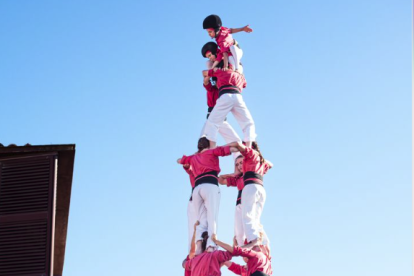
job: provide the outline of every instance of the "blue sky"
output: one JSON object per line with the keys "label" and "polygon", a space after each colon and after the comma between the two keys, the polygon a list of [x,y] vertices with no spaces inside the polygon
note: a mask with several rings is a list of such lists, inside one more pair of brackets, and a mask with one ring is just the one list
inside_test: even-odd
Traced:
{"label": "blue sky", "polygon": [[[207,109],[201,74],[206,62],[200,55],[201,46],[211,40],[201,26],[205,16],[213,13],[221,15],[224,27],[239,27],[249,24],[255,32],[234,34],[244,52],[243,61],[247,83],[243,96],[254,118],[263,156],[274,163],[274,167],[265,177],[267,200],[263,215],[263,223],[272,243],[274,275],[299,276],[411,275],[411,99],[412,7],[410,1],[320,1],[229,1],[211,4],[192,1],[26,1],[0,2],[0,113],[3,119],[0,144],[56,144],[75,143],[77,147],[64,272],[65,276],[90,275],[182,275],[181,262],[187,251],[186,205],[190,192],[188,177],[174,161],[182,155],[194,152]],[[222,187],[218,235],[224,242],[232,240],[235,189]],[[231,158],[221,158],[222,172],[233,171]],[[230,123],[241,133],[236,122],[229,116]],[[224,276],[233,274],[223,269]]]}

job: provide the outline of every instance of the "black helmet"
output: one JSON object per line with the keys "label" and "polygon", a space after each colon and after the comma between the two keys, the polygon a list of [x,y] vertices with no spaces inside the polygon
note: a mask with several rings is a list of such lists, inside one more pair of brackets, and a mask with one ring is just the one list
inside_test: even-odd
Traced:
{"label": "black helmet", "polygon": [[203,57],[206,57],[206,53],[209,51],[214,55],[218,54],[217,53],[217,49],[218,47],[216,43],[214,42],[209,42],[205,44],[202,48],[201,52]]}
{"label": "black helmet", "polygon": [[213,29],[217,29],[221,27],[222,27],[222,23],[220,17],[216,15],[210,15],[206,17],[203,22],[203,29],[207,29],[211,28]]}

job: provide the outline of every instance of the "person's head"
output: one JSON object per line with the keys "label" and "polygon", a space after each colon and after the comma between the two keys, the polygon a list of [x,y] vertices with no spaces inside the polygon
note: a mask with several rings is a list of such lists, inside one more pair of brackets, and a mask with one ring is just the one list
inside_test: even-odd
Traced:
{"label": "person's head", "polygon": [[220,17],[216,15],[210,15],[206,17],[203,22],[203,29],[206,29],[208,34],[211,38],[215,38],[220,29],[221,26],[222,28],[222,23]]}
{"label": "person's head", "polygon": [[202,233],[202,237],[201,252],[204,252],[206,250],[207,242],[209,235],[208,237],[208,232],[206,231]]}
{"label": "person's head", "polygon": [[243,172],[243,168],[242,170],[243,164],[243,157],[244,159],[243,155],[239,155],[235,160],[235,166],[236,172],[241,173]]}
{"label": "person's head", "polygon": [[253,141],[252,144],[252,149],[256,150],[259,154],[260,158],[260,162],[262,165],[265,161],[265,160],[262,155],[259,147],[256,141]]}
{"label": "person's head", "polygon": [[210,146],[209,140],[205,137],[201,137],[198,141],[198,152],[200,152],[205,149],[208,149]]}
{"label": "person's head", "polygon": [[207,58],[212,62],[216,61],[217,55],[217,51],[218,47],[216,43],[214,42],[207,42],[202,48],[201,52],[203,57]]}

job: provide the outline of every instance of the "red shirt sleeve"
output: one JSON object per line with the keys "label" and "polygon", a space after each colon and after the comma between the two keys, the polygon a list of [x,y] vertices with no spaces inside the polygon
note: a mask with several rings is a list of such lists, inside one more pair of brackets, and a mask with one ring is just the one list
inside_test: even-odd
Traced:
{"label": "red shirt sleeve", "polygon": [[252,148],[246,147],[244,152],[240,152],[243,156],[248,158],[251,159],[255,157],[256,153]]}
{"label": "red shirt sleeve", "polygon": [[218,50],[216,56],[216,61],[219,62],[223,59],[223,53],[222,52]]}
{"label": "red shirt sleeve", "polygon": [[243,248],[236,246],[233,248],[233,252],[232,255],[235,256],[241,256],[251,258],[256,257],[257,259],[258,252],[248,249]]}
{"label": "red shirt sleeve", "polygon": [[208,75],[209,77],[213,77],[214,75],[214,73],[213,69],[209,69],[211,70],[208,70]]}
{"label": "red shirt sleeve", "polygon": [[185,164],[190,164],[190,162],[192,158],[192,156],[186,156],[184,155],[181,159],[180,164],[184,165]]}
{"label": "red shirt sleeve", "polygon": [[231,154],[230,150],[230,146],[220,146],[222,147],[217,147],[214,149],[213,150],[213,154],[216,156],[227,156]]}
{"label": "red shirt sleeve", "polygon": [[242,275],[243,268],[244,267],[235,263],[231,263],[233,264],[229,267],[228,268],[229,270],[238,275]]}
{"label": "red shirt sleeve", "polygon": [[237,187],[237,179],[239,178],[233,177],[229,177],[225,180],[227,180],[227,187],[233,186],[231,187]]}
{"label": "red shirt sleeve", "polygon": [[221,263],[231,260],[233,256],[230,252],[226,251],[218,250],[220,251],[216,251],[217,257],[218,262]]}
{"label": "red shirt sleeve", "polygon": [[203,85],[207,92],[211,92],[210,91],[212,88],[212,86],[210,82],[206,85],[204,83]]}

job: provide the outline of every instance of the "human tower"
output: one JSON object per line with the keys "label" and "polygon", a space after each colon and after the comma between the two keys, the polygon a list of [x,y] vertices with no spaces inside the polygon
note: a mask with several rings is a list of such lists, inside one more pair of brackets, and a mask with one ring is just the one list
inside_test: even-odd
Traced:
{"label": "human tower", "polygon": [[[208,42],[202,48],[202,56],[208,59],[207,66],[208,70],[203,71],[203,84],[207,92],[207,99],[208,109],[207,118],[198,141],[198,150],[194,155],[180,157],[177,162],[182,165],[190,177],[192,192],[187,211],[189,230],[189,253],[182,265],[185,270],[185,275],[200,276],[221,276],[220,268],[224,265],[236,274],[246,276],[260,276],[272,274],[269,240],[260,221],[261,215],[266,198],[266,194],[263,184],[263,175],[272,167],[271,163],[263,158],[256,141],[255,123],[242,97],[242,90],[247,86],[240,60],[243,54],[239,44],[233,39],[232,34],[243,31],[249,33],[253,31],[248,25],[241,28],[229,28],[223,27],[220,17],[216,15],[210,15],[203,20],[203,27],[216,42]],[[233,245],[227,244],[217,239],[216,231],[220,201],[220,193],[219,184],[236,187],[238,191],[235,214]],[[235,173],[220,175],[219,157],[233,155],[235,166]],[[230,111],[233,115],[243,131],[243,142],[225,118]],[[216,140],[218,132],[222,135],[227,144],[223,146],[216,146]],[[242,265],[231,262],[232,256],[242,256],[246,264]]]}

